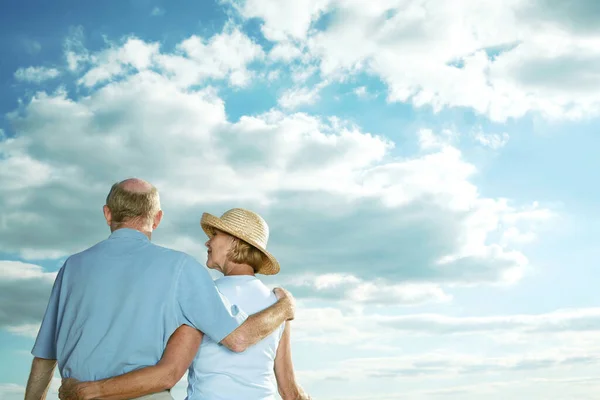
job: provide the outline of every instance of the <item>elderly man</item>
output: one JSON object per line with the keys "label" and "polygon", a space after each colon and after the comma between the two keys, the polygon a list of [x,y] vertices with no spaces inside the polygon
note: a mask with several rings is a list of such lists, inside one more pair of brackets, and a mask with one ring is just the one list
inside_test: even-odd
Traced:
{"label": "elderly man", "polygon": [[[25,400],[45,398],[57,361],[62,378],[74,378],[81,381],[93,381],[112,377],[145,367],[158,365],[168,341],[179,343],[177,357],[189,357],[190,363],[197,350],[202,332],[233,351],[240,352],[271,334],[284,322],[294,318],[294,301],[290,294],[281,289],[276,289],[278,301],[269,308],[250,316],[220,295],[207,271],[189,255],[155,245],[150,242],[152,232],[160,224],[162,217],[158,192],[150,183],[137,179],[128,179],[112,186],[103,212],[112,232],[109,238],[78,254],[69,257],[58,273],[44,318],[32,353],[34,357],[25,396]],[[185,367],[164,376],[168,378],[156,383],[153,394],[147,397],[171,399],[168,391],[185,373]]]}

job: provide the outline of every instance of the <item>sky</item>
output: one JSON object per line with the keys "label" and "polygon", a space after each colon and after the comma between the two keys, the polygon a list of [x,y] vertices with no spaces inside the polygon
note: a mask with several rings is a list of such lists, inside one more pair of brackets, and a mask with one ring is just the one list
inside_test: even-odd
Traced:
{"label": "sky", "polygon": [[[101,210],[111,184],[131,176],[149,180],[159,189],[165,217],[152,240],[205,260],[204,236],[198,221],[204,211],[219,215],[231,207],[244,207],[260,213],[270,225],[269,249],[281,263],[281,274],[262,279],[269,287],[284,286],[297,297],[297,317],[292,325],[293,358],[299,382],[316,399],[336,400],[449,399],[545,400],[600,399],[599,282],[600,189],[597,184],[600,114],[600,7],[599,1],[507,0],[500,2],[469,0],[299,0],[292,2],[272,0],[55,2],[13,1],[0,12],[0,400],[22,399],[32,357],[30,353],[57,270],[67,257],[109,236]],[[176,399],[185,398],[185,376],[173,392]],[[52,383],[49,398],[57,399],[58,373]]]}

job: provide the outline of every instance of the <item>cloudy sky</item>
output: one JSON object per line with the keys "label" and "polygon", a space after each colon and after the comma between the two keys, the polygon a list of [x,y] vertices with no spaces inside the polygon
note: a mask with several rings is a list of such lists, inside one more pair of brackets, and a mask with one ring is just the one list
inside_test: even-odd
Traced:
{"label": "cloudy sky", "polygon": [[[111,183],[133,176],[148,179],[160,189],[165,217],[153,240],[205,259],[200,219],[203,211],[219,214],[236,205],[262,213],[272,228],[269,248],[283,264],[281,274],[264,282],[289,288],[298,298],[298,316],[292,327],[294,359],[301,383],[316,399],[382,400],[403,399],[582,400],[599,398],[600,332],[598,220],[600,193],[597,182],[600,116],[600,3],[596,1],[522,0],[489,1],[399,0],[255,0],[185,1],[128,0],[102,2],[24,1],[3,7],[0,22],[0,399],[21,399],[32,359],[30,353],[56,272],[67,256],[108,237],[101,210]],[[175,398],[184,399],[185,379],[176,387]],[[49,397],[56,400],[57,374]]]}

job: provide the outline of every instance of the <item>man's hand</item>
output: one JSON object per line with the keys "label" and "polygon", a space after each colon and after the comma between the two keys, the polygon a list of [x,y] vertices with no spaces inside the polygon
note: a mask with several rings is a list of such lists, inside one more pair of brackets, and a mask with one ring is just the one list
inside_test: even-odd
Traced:
{"label": "man's hand", "polygon": [[73,378],[66,378],[62,380],[62,383],[59,389],[58,394],[60,400],[85,400],[80,391],[78,390],[80,381]]}
{"label": "man's hand", "polygon": [[277,287],[273,291],[276,296],[280,302],[286,306],[287,310],[287,320],[293,320],[295,317],[295,300],[290,292],[282,288]]}

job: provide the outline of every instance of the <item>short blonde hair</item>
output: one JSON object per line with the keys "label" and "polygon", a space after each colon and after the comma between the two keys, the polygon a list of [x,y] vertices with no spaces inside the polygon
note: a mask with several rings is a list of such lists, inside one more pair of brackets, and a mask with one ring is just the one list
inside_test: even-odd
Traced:
{"label": "short blonde hair", "polygon": [[246,242],[234,236],[232,245],[226,257],[231,261],[238,264],[246,264],[251,266],[256,273],[264,263],[266,258],[260,250]]}
{"label": "short blonde hair", "polygon": [[117,226],[127,222],[139,223],[143,225],[152,224],[154,218],[160,210],[160,201],[158,191],[153,185],[150,190],[143,192],[137,192],[124,189],[121,182],[113,184],[106,200],[106,204],[111,211],[113,224]]}

